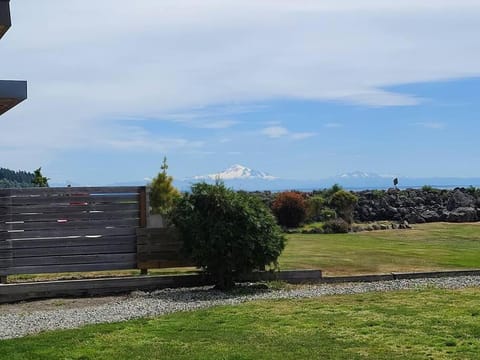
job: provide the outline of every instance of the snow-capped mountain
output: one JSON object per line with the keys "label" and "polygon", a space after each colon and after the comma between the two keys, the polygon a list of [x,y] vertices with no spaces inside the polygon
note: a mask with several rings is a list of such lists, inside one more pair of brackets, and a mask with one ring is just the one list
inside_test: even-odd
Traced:
{"label": "snow-capped mountain", "polygon": [[245,180],[249,179],[264,180],[274,180],[277,178],[264,172],[252,169],[238,164],[236,164],[221,172],[213,174],[197,176],[192,177],[195,180],[214,180],[218,179],[223,180]]}
{"label": "snow-capped mountain", "polygon": [[347,179],[362,179],[381,178],[390,178],[393,176],[387,175],[381,175],[374,173],[358,171],[354,171],[356,172],[345,173],[337,176],[338,178]]}

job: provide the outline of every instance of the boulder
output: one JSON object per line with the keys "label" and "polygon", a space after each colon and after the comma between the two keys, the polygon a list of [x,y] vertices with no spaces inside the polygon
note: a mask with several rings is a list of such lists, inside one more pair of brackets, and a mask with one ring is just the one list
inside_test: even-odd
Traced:
{"label": "boulder", "polygon": [[477,210],[475,208],[469,207],[459,207],[449,213],[447,220],[449,222],[458,222],[456,223],[465,222],[474,222],[478,220]]}
{"label": "boulder", "polygon": [[413,224],[424,223],[426,222],[424,218],[418,214],[414,212],[411,212],[405,216],[405,220],[409,223]]}
{"label": "boulder", "polygon": [[464,192],[459,189],[455,189],[451,194],[447,202],[447,210],[451,211],[456,209],[459,208],[469,208],[473,207],[476,201],[476,199],[470,195]]}
{"label": "boulder", "polygon": [[433,222],[437,222],[441,220],[441,215],[439,215],[436,211],[430,210],[426,210],[421,213],[421,217],[428,223]]}

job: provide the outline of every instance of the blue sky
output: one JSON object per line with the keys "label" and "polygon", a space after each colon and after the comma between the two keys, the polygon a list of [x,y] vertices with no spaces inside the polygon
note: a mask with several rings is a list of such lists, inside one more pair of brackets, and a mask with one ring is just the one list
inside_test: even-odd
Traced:
{"label": "blue sky", "polygon": [[11,3],[13,26],[0,43],[0,78],[29,80],[29,99],[0,118],[0,166],[30,171],[41,165],[46,175],[56,183],[105,184],[143,179],[157,174],[164,154],[169,158],[171,174],[178,178],[217,172],[238,163],[284,178],[318,179],[356,170],[406,177],[479,177],[480,149],[478,145],[480,101],[480,2],[471,0],[435,0],[394,2],[384,0],[298,1],[158,0],[97,0],[92,7],[79,0],[24,0]]}

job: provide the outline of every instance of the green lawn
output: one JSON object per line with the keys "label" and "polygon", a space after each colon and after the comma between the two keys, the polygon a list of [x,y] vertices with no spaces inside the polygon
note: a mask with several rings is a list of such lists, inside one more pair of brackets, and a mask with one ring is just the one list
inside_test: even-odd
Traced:
{"label": "green lawn", "polygon": [[429,224],[415,225],[413,230],[393,230],[330,235],[322,234],[289,234],[287,246],[279,261],[281,269],[301,269],[314,268],[323,270],[325,275],[336,275],[382,273],[409,271],[417,271],[480,268],[480,223],[462,224],[433,223]]}
{"label": "green lawn", "polygon": [[17,360],[40,359],[129,359],[343,359],[477,359],[480,352],[480,289],[440,290],[431,288],[399,292],[325,297],[309,300],[291,300],[259,301],[236,306],[225,306],[192,312],[174,314],[154,319],[145,319],[113,324],[93,325],[76,330],[56,331],[19,339],[0,341],[0,359]]}

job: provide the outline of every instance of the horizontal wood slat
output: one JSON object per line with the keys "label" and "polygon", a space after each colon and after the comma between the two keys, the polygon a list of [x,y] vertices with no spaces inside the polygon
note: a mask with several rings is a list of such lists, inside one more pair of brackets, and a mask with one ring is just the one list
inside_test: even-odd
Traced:
{"label": "horizontal wood slat", "polygon": [[135,262],[136,256],[135,252],[131,253],[116,254],[72,255],[49,256],[43,257],[36,257],[14,258],[13,261],[13,267],[32,266],[64,265],[83,264],[100,264],[128,262],[130,263]]}
{"label": "horizontal wood slat", "polygon": [[139,269],[177,267],[192,266],[193,264],[191,260],[185,258],[182,252],[183,243],[178,232],[175,228],[137,228],[137,265]]}
{"label": "horizontal wood slat", "polygon": [[116,187],[64,187],[54,188],[56,187],[48,188],[24,188],[4,189],[0,189],[0,197],[11,196],[15,195],[16,196],[39,195],[48,196],[53,194],[107,194],[111,193],[115,194],[134,193],[140,193],[144,187],[132,186],[120,186]]}
{"label": "horizontal wood slat", "polygon": [[19,222],[12,222],[0,224],[0,231],[24,230],[26,232],[36,230],[59,230],[64,229],[68,231],[67,229],[89,229],[106,228],[111,226],[118,227],[131,227],[135,228],[139,223],[139,219],[132,219],[106,220],[95,220],[65,221],[62,219],[56,221],[42,222],[31,222],[27,223]]}
{"label": "horizontal wood slat", "polygon": [[124,244],[112,246],[111,244],[107,245],[79,246],[61,246],[46,248],[36,248],[14,249],[10,252],[13,258],[17,259],[25,257],[35,258],[36,257],[71,255],[85,255],[108,254],[135,253],[136,251],[136,246],[133,242],[128,244]]}
{"label": "horizontal wood slat", "polygon": [[120,204],[138,203],[140,197],[136,194],[130,195],[119,195],[77,196],[79,197],[73,196],[37,197],[6,197],[0,198],[0,205],[6,205],[16,207],[16,206],[33,205],[47,205],[51,207],[62,206],[83,206],[89,204]]}
{"label": "horizontal wood slat", "polygon": [[[20,214],[43,213],[49,214],[53,213],[58,215],[67,214],[84,213],[94,211],[102,211],[106,212],[115,211],[138,210],[139,206],[138,204],[90,204],[83,206],[62,206],[52,207],[41,205],[37,206],[35,205],[23,206],[9,207],[5,207],[9,211],[5,214]],[[2,206],[0,206],[0,211],[2,210]]]}
{"label": "horizontal wood slat", "polygon": [[82,211],[78,211],[70,213],[31,213],[20,214],[0,215],[0,223],[12,221],[37,222],[41,222],[61,219],[74,220],[93,220],[126,219],[139,219],[140,213],[137,206],[134,207],[136,208],[123,210],[104,212],[106,211],[94,211],[88,212]]}
{"label": "horizontal wood slat", "polygon": [[120,245],[129,244],[136,244],[136,238],[133,234],[129,236],[116,236],[90,237],[83,237],[59,239],[44,239],[22,240],[9,240],[4,242],[9,244],[9,248],[13,250],[18,249],[30,249],[58,247],[93,246],[110,245],[112,248]]}
{"label": "horizontal wood slat", "polygon": [[62,238],[66,238],[72,236],[81,236],[126,235],[135,235],[137,229],[129,227],[122,228],[121,226],[116,228],[90,229],[72,229],[64,230],[66,229],[52,230],[37,230],[21,232],[0,232],[0,240],[16,239],[53,238],[51,237]]}
{"label": "horizontal wood slat", "polygon": [[118,263],[109,263],[87,264],[59,265],[35,266],[29,266],[15,267],[4,270],[0,269],[0,276],[19,274],[35,274],[50,273],[73,272],[99,271],[110,270],[121,270],[136,269],[136,262],[120,262]]}

